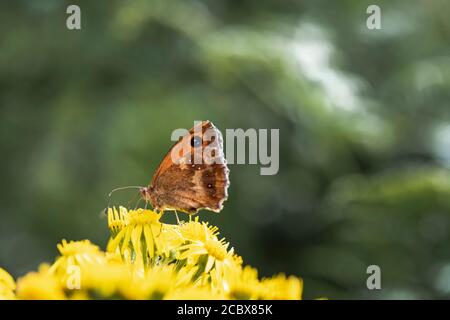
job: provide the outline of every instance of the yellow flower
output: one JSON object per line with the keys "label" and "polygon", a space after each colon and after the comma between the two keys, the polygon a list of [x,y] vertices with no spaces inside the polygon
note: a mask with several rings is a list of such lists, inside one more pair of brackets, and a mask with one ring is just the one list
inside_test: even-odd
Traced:
{"label": "yellow flower", "polygon": [[74,291],[70,297],[70,300],[89,300],[90,298],[87,292],[85,291]]}
{"label": "yellow flower", "polygon": [[99,298],[103,299],[108,298],[121,298],[120,293],[120,289],[125,285],[131,282],[132,276],[132,270],[123,263],[115,261],[111,261],[105,264],[99,265],[92,264],[82,269],[81,284],[81,290],[88,293],[86,294],[92,298]]}
{"label": "yellow flower", "polygon": [[179,227],[181,235],[186,242],[187,243],[179,248],[182,253],[179,258],[180,260],[187,259],[189,264],[194,264],[198,261],[199,256],[209,254],[210,258],[207,262],[207,268],[205,268],[205,272],[209,272],[214,263],[215,259],[222,261],[227,255],[227,248],[229,244],[224,241],[224,239],[219,241],[217,237],[219,228],[210,226],[206,223],[202,223],[198,222],[198,217],[193,221],[183,224]]}
{"label": "yellow flower", "polygon": [[57,258],[54,264],[50,267],[49,272],[57,276],[65,288],[71,290],[80,288],[82,270],[90,265],[102,265],[106,264],[106,256],[100,249],[98,246],[94,245],[88,240],[67,242],[65,239],[57,246],[61,256]]}
{"label": "yellow flower", "polygon": [[73,241],[67,242],[66,240],[62,240],[62,241],[57,247],[61,255],[56,261],[54,265],[52,266],[51,271],[55,270],[62,266],[69,265],[77,265],[82,266],[88,264],[93,264],[104,263],[106,258],[104,254],[99,247],[93,244],[89,240],[77,241]]}
{"label": "yellow flower", "polygon": [[199,218],[197,215],[194,220],[180,225],[179,228],[181,235],[185,240],[206,242],[209,239],[213,238],[218,235],[218,228],[214,226],[210,226],[207,222],[199,222]]}
{"label": "yellow flower", "polygon": [[212,269],[217,261],[216,267],[221,262],[225,261],[227,257],[231,257],[232,253],[230,254],[227,250],[229,244],[223,240],[225,239],[219,240],[215,237],[210,239],[208,239],[204,242],[199,240],[195,241],[191,241],[187,244],[180,247],[181,254],[179,257],[180,260],[187,259],[188,264],[192,264],[201,263],[202,256],[207,255],[204,271],[206,274]]}
{"label": "yellow flower", "polygon": [[262,279],[261,284],[260,294],[259,298],[266,300],[300,300],[302,297],[303,285],[303,281],[299,278],[293,276],[287,277],[283,274],[279,274],[271,278]]}
{"label": "yellow flower", "polygon": [[167,232],[163,230],[163,226],[159,221],[161,215],[149,210],[140,209],[127,211],[125,208],[121,207],[118,212],[115,208],[108,209],[108,220],[109,226],[112,231],[113,235],[108,244],[107,252],[117,252],[123,257],[126,262],[136,264],[139,266],[147,266],[153,264],[157,253],[166,253],[167,249],[160,238],[162,231]]}
{"label": "yellow flower", "polygon": [[171,292],[163,298],[166,300],[223,300],[227,298],[225,296],[212,291],[211,289],[206,286],[192,286],[192,287],[180,289]]}
{"label": "yellow flower", "polygon": [[0,300],[11,300],[15,298],[14,291],[16,287],[14,280],[10,274],[4,270],[5,269],[0,268]]}
{"label": "yellow flower", "polygon": [[210,287],[214,292],[223,293],[223,276],[227,271],[227,269],[238,267],[242,264],[242,260],[239,256],[235,255],[233,249],[228,251],[229,244],[224,239],[218,240],[218,227],[211,226],[204,222],[199,222],[198,215],[194,220],[177,226],[184,243],[177,248],[178,253],[177,258],[179,263],[182,263],[184,269],[193,271],[192,281],[198,285],[206,285],[208,282]]}
{"label": "yellow flower", "polygon": [[83,276],[82,289],[87,291],[90,297],[103,299],[107,298],[140,300],[145,299],[161,299],[177,285],[179,280],[174,265],[155,266],[151,268],[143,269],[134,265],[114,263],[111,263],[100,267],[92,266],[86,269]]}
{"label": "yellow flower", "polygon": [[246,300],[249,299],[257,299],[259,295],[260,287],[260,283],[258,279],[258,274],[257,270],[249,266],[245,266],[244,268],[236,268],[232,269],[224,276],[223,281],[223,287],[218,289],[223,289],[230,299]]}
{"label": "yellow flower", "polygon": [[23,277],[18,279],[17,284],[17,299],[34,300],[59,300],[66,299],[60,280],[49,271],[49,266],[44,264],[40,266],[40,267],[38,272],[33,272],[29,273]]}
{"label": "yellow flower", "polygon": [[163,299],[166,294],[171,291],[176,284],[177,280],[177,275],[173,265],[164,265],[162,266],[155,266],[146,270],[143,274],[139,273],[134,273],[132,279],[129,283],[122,285],[121,291],[124,297],[128,299],[149,299],[158,300]]}
{"label": "yellow flower", "polygon": [[165,224],[160,221],[161,215],[150,210],[129,210],[122,207],[108,209],[108,226],[111,231],[106,253],[87,240],[81,241],[62,241],[57,247],[60,254],[52,266],[42,265],[37,272],[29,273],[17,281],[17,288],[11,276],[0,268],[0,299],[170,299],[301,299],[303,285],[301,279],[280,274],[271,278],[259,280],[257,270],[247,266],[243,267],[242,258],[236,254],[224,238],[219,239],[219,229],[204,222],[200,222],[198,216],[186,223],[177,225]]}
{"label": "yellow flower", "polygon": [[119,207],[119,211],[115,208],[108,208],[108,226],[113,236],[117,235],[128,223],[127,218],[127,210],[123,207]]}

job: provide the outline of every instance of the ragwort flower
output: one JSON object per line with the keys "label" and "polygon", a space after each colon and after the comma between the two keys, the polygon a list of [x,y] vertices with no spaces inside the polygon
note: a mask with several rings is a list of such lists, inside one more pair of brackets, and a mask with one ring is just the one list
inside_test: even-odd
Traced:
{"label": "ragwort flower", "polygon": [[17,288],[11,276],[0,268],[0,299],[188,299],[301,299],[303,284],[301,279],[280,274],[270,278],[259,279],[257,270],[248,266],[243,266],[242,258],[236,254],[224,238],[219,238],[219,228],[200,221],[198,216],[185,223],[173,225],[160,222],[161,214],[145,209],[129,210],[122,207],[108,209],[108,226],[112,234],[105,252],[87,240],[79,241],[63,241],[57,245],[60,255],[51,266],[41,265],[38,272],[29,273],[17,281]]}
{"label": "ragwort flower", "polygon": [[7,272],[4,269],[0,268],[0,300],[11,300],[15,298],[14,289],[15,291],[16,285],[12,276]]}

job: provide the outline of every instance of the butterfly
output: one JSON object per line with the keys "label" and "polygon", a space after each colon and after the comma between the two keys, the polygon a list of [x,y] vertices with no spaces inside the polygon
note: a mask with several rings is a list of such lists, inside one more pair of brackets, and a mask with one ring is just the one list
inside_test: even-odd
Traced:
{"label": "butterfly", "polygon": [[209,121],[199,121],[191,128],[187,134],[180,138],[178,142],[173,145],[160,164],[148,187],[140,187],[140,193],[142,198],[153,206],[154,210],[161,211],[173,210],[193,214],[204,208],[219,213],[223,208],[223,202],[228,198],[229,172],[223,150],[223,138],[219,130]]}

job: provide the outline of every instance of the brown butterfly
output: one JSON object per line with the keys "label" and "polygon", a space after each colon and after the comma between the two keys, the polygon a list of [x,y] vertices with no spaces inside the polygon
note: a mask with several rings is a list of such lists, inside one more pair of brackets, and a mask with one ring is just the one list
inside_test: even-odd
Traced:
{"label": "brown butterfly", "polygon": [[224,155],[222,136],[219,130],[209,121],[200,121],[171,148],[160,164],[149,186],[140,188],[140,193],[143,199],[151,204],[154,209],[159,211],[172,210],[177,210],[191,214],[196,213],[201,209],[207,209],[219,213],[223,207],[223,203],[228,197],[227,191],[229,184],[229,172]]}

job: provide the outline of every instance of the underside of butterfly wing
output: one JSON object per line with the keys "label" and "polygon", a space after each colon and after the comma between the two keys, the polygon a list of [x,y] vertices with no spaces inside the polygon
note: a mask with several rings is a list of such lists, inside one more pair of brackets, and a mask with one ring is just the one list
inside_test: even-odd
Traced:
{"label": "underside of butterfly wing", "polygon": [[[189,131],[189,134],[185,136],[173,146],[160,165],[148,189],[148,193],[144,196],[156,210],[177,210],[189,213],[195,213],[202,209],[220,212],[228,195],[227,191],[229,184],[229,172],[223,152],[222,134],[210,121],[204,121]],[[182,150],[190,150],[186,152],[180,151],[181,160],[175,163],[171,151],[175,148]]]}

